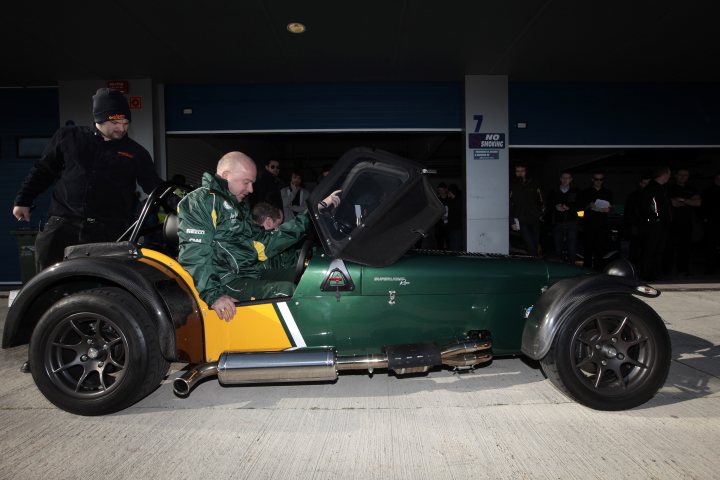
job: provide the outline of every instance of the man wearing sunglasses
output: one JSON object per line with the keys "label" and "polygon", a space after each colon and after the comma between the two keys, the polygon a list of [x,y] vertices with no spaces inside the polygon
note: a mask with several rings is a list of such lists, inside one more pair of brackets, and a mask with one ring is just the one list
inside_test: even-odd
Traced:
{"label": "man wearing sunglasses", "polygon": [[280,164],[278,160],[270,160],[264,165],[264,170],[258,179],[254,187],[254,192],[251,197],[251,204],[255,205],[260,202],[266,202],[281,210],[283,209],[283,204],[281,194],[281,190],[283,185],[279,177],[280,169]]}
{"label": "man wearing sunglasses", "polygon": [[604,266],[604,257],[608,250],[609,244],[609,213],[612,207],[612,192],[604,186],[605,176],[603,172],[594,172],[591,177],[592,183],[590,187],[582,192],[580,204],[584,207],[583,228],[584,242],[584,267],[601,271]]}

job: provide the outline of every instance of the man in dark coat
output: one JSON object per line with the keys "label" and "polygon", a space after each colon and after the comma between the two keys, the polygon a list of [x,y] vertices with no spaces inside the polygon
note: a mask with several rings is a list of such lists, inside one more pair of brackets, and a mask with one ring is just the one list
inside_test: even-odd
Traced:
{"label": "man in dark coat", "polygon": [[595,172],[592,176],[592,185],[580,193],[580,204],[584,210],[583,224],[584,246],[584,267],[601,271],[604,266],[604,257],[608,250],[610,237],[609,224],[609,213],[612,207],[612,192],[604,186],[605,176],[603,172]]}
{"label": "man in dark coat", "polygon": [[540,219],[543,215],[544,203],[542,192],[534,180],[527,176],[527,166],[519,163],[515,168],[515,180],[511,183],[510,196],[510,209],[512,228],[520,232],[528,255],[537,256],[540,232]]}
{"label": "man in dark coat", "polygon": [[131,115],[127,100],[121,92],[101,87],[93,97],[94,126],[65,126],[55,133],[42,155],[36,162],[25,179],[14,201],[13,215],[20,221],[30,221],[32,203],[42,193],[54,184],[48,222],[36,238],[36,261],[40,270],[62,260],[65,247],[76,244],[115,241],[134,221],[137,183],[148,195],[161,181],[156,172],[150,155],[146,149],[127,136]]}
{"label": "man in dark coat", "polygon": [[578,190],[571,185],[573,178],[570,172],[565,171],[560,174],[560,184],[548,193],[548,209],[550,213],[550,217],[553,227],[553,234],[556,253],[562,260],[568,263],[574,264],[577,250],[578,210]]}
{"label": "man in dark coat", "polygon": [[641,275],[644,280],[649,281],[657,280],[661,275],[663,262],[671,221],[671,205],[668,196],[666,186],[671,174],[669,167],[661,167],[654,172],[653,179],[643,190],[640,197],[639,210],[642,217],[642,223],[641,234],[643,241],[641,268]]}
{"label": "man in dark coat", "polygon": [[283,186],[279,177],[280,169],[280,163],[276,160],[269,160],[266,164],[254,187],[254,191],[250,198],[250,200],[253,206],[260,202],[266,202],[283,211],[283,203],[281,193]]}

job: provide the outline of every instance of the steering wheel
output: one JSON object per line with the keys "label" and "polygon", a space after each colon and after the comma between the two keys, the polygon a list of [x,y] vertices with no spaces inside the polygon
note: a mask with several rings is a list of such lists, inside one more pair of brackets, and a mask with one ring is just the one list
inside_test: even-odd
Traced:
{"label": "steering wheel", "polygon": [[[320,216],[325,217],[325,221],[330,227],[330,232],[336,240],[350,235],[355,227],[349,223],[340,219],[336,214],[338,209],[332,208],[329,208],[320,210]],[[336,233],[340,236],[334,234]]]}
{"label": "steering wheel", "polygon": [[315,231],[311,229],[306,238],[299,252],[298,259],[296,264],[294,276],[293,280],[296,285],[300,280],[309,261],[312,256],[312,248],[316,239]]}

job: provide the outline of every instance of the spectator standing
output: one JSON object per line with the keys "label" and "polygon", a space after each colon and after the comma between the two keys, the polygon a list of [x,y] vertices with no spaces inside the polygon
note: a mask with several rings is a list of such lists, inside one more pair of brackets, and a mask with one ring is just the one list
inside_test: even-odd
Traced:
{"label": "spectator standing", "polygon": [[604,257],[608,250],[609,244],[609,213],[612,207],[612,192],[604,186],[605,176],[603,172],[593,172],[592,177],[592,185],[587,189],[582,191],[580,195],[580,204],[584,210],[583,223],[584,267],[600,270],[604,267]]}
{"label": "spectator standing", "polygon": [[264,165],[264,170],[258,179],[254,186],[254,191],[251,197],[251,201],[253,205],[262,202],[269,203],[279,209],[283,210],[283,204],[281,196],[282,183],[279,177],[280,169],[280,163],[276,160],[270,160]]}
{"label": "spectator standing", "polygon": [[510,211],[513,221],[512,225],[514,229],[520,232],[528,254],[537,257],[540,232],[540,220],[543,214],[544,206],[543,196],[540,188],[535,181],[527,176],[527,166],[519,163],[515,168],[515,180],[511,183],[510,196]]}
{"label": "spectator standing", "polygon": [[62,260],[65,247],[75,244],[116,241],[134,220],[137,183],[148,195],[161,181],[156,172],[150,155],[146,149],[127,136],[131,115],[127,100],[121,92],[101,87],[93,97],[93,127],[69,125],[62,128],[55,133],[42,155],[36,162],[25,179],[14,201],[13,215],[20,221],[29,221],[34,200],[54,183],[48,221],[36,239],[36,260],[39,271]]}
{"label": "spectator standing", "polygon": [[578,208],[578,190],[571,185],[573,178],[570,172],[564,170],[559,177],[559,185],[550,191],[548,195],[548,209],[550,210],[555,250],[559,258],[568,263],[574,264],[577,252]]}
{"label": "spectator standing", "polygon": [[640,268],[642,278],[647,281],[657,280],[661,275],[667,240],[671,222],[671,205],[667,193],[666,185],[672,173],[668,167],[661,167],[654,172],[653,179],[643,190],[640,197],[639,208],[643,221],[641,236],[643,240],[642,257]]}
{"label": "spectator standing", "polygon": [[463,192],[459,189],[458,184],[449,184],[447,193],[448,201],[447,246],[448,250],[453,251],[465,251],[463,238],[465,215],[465,201],[463,196]]}
{"label": "spectator standing", "polygon": [[720,266],[720,172],[715,172],[713,179],[713,183],[702,193],[701,197],[702,205],[701,209],[704,225],[705,274],[713,274],[717,272]]}
{"label": "spectator standing", "polygon": [[308,191],[302,187],[302,174],[298,171],[293,171],[291,174],[291,178],[290,185],[281,189],[281,197],[285,221],[292,220],[297,214],[306,210],[306,202],[309,196]]}
{"label": "spectator standing", "polygon": [[633,265],[640,267],[642,255],[642,240],[640,234],[640,230],[643,220],[640,210],[640,197],[643,190],[652,179],[652,173],[645,173],[639,178],[637,189],[630,193],[626,200],[623,213],[623,232],[629,243],[628,258]]}
{"label": "spectator standing", "polygon": [[674,183],[668,184],[668,194],[671,204],[671,224],[668,254],[668,265],[667,272],[682,275],[690,275],[690,257],[692,245],[693,228],[696,212],[701,205],[701,197],[697,189],[687,184],[690,176],[688,169],[680,168],[674,174]]}
{"label": "spectator standing", "polygon": [[436,190],[438,199],[440,200],[444,207],[444,211],[442,216],[436,225],[435,230],[436,244],[436,248],[440,250],[448,250],[448,226],[450,211],[450,199],[448,193],[448,186],[443,182],[438,184]]}

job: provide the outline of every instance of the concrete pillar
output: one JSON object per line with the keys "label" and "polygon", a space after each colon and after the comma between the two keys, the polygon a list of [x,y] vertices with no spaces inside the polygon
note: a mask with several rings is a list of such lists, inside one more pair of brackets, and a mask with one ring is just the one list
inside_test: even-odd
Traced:
{"label": "concrete pillar", "polygon": [[507,254],[509,250],[509,156],[507,143],[508,137],[508,81],[506,76],[469,75],[465,77],[465,124],[466,172],[467,250],[473,252],[503,253]]}

